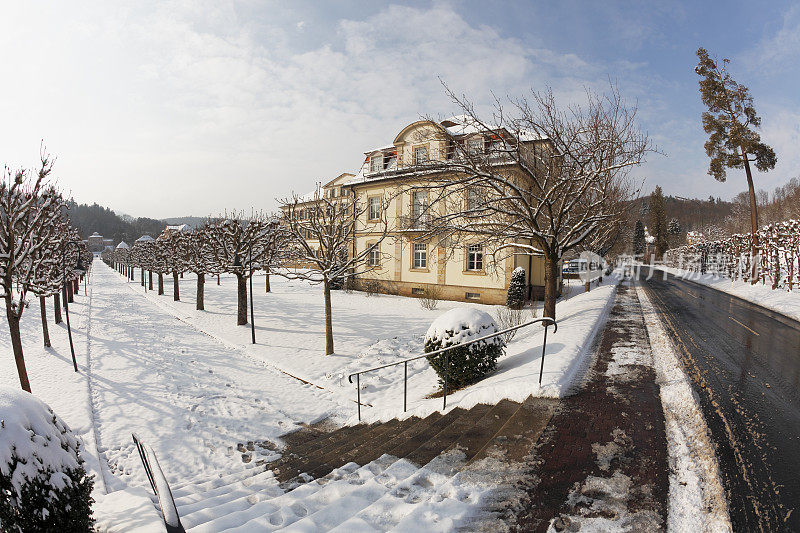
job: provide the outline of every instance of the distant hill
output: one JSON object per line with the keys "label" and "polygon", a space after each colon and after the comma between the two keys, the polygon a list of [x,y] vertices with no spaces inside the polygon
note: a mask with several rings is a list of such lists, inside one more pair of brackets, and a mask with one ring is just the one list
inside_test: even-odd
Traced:
{"label": "distant hill", "polygon": [[173,217],[164,219],[165,224],[174,225],[187,224],[193,228],[197,228],[205,224],[208,219],[207,217],[186,216],[182,217]]}
{"label": "distant hill", "polygon": [[136,218],[118,215],[110,209],[96,204],[78,204],[73,200],[69,200],[67,214],[72,224],[79,232],[81,237],[85,239],[93,233],[97,232],[107,238],[113,239],[116,244],[123,239],[130,244],[143,234],[148,234],[155,237],[161,233],[165,225],[164,221],[144,217]]}

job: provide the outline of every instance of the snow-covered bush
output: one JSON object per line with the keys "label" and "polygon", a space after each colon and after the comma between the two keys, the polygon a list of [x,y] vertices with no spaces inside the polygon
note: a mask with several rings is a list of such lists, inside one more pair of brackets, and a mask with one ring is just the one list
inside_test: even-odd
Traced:
{"label": "snow-covered bush", "polygon": [[93,526],[91,504],[92,478],[86,474],[79,452],[81,443],[64,422],[59,419],[47,405],[29,393],[19,390],[0,387],[0,529],[4,532],[68,532],[91,531]]}
{"label": "snow-covered bush", "polygon": [[[446,359],[449,357],[448,387],[456,388],[474,383],[496,368],[496,361],[503,353],[505,343],[499,336],[466,346],[455,348],[444,353],[426,357],[439,377],[440,385],[444,382]],[[500,331],[490,315],[475,308],[455,308],[443,314],[432,323],[425,336],[425,352],[429,353],[445,347],[460,344]]]}
{"label": "snow-covered bush", "polygon": [[507,306],[511,309],[522,309],[525,303],[526,276],[524,268],[520,267],[516,267],[512,273],[509,283],[507,294]]}

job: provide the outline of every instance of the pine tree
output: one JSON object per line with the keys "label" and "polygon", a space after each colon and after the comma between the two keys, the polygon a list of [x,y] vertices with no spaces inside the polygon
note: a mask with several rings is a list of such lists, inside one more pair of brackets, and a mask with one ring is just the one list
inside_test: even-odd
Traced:
{"label": "pine tree", "polygon": [[657,256],[661,256],[669,247],[667,236],[667,225],[664,207],[664,199],[662,189],[658,185],[650,197],[650,233],[655,239],[654,243],[656,250]]}
{"label": "pine tree", "polygon": [[754,107],[753,98],[749,93],[749,88],[734,81],[726,69],[730,59],[723,59],[721,67],[710,57],[707,49],[701,48],[696,51],[700,61],[694,71],[702,78],[699,83],[702,102],[707,106],[708,111],[702,114],[703,129],[709,134],[709,139],[705,144],[706,153],[711,159],[708,173],[722,183],[726,178],[726,168],[745,169],[748,184],[751,212],[752,252],[757,254],[758,242],[758,218],[756,198],[750,163],[754,162],[758,170],[765,172],[775,167],[777,160],[774,150],[761,141],[759,134],[755,130],[761,126],[761,120]]}
{"label": "pine tree", "polygon": [[645,250],[645,232],[643,224],[641,220],[637,220],[634,233],[633,242],[633,249],[635,255],[640,255],[644,254]]}
{"label": "pine tree", "polygon": [[525,301],[526,277],[524,268],[518,266],[512,273],[509,283],[507,295],[507,306],[512,309],[521,309],[524,305]]}
{"label": "pine tree", "polygon": [[677,235],[681,233],[681,227],[680,223],[677,218],[673,217],[670,221],[668,225],[668,234],[673,235]]}

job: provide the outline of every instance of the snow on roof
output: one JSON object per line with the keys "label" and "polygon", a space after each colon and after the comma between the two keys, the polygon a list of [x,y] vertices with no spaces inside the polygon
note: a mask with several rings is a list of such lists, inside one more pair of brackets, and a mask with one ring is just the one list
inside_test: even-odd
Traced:
{"label": "snow on roof", "polygon": [[101,237],[103,236],[99,234],[99,233],[95,231],[95,233],[94,231],[90,237]]}
{"label": "snow on roof", "polygon": [[123,241],[121,241],[116,247],[116,249],[128,249],[130,248],[128,244]]}
{"label": "snow on roof", "polygon": [[145,242],[152,241],[155,239],[151,236],[146,234],[141,236],[134,242]]}
{"label": "snow on roof", "polygon": [[392,144],[372,149],[364,152],[365,155],[368,155],[372,153],[381,151],[394,150],[395,146]]}
{"label": "snow on roof", "polygon": [[177,225],[167,225],[165,230],[183,232],[188,231],[192,228],[187,224],[181,224]]}

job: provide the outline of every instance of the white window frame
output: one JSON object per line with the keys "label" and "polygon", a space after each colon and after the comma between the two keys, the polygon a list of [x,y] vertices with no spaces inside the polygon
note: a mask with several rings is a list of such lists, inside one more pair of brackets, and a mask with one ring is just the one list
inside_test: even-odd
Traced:
{"label": "white window frame", "polygon": [[371,196],[373,197],[368,197],[368,220],[372,221],[380,219],[381,213],[381,205],[380,197],[376,196]]}
{"label": "white window frame", "polygon": [[427,244],[423,243],[414,243],[412,250],[412,268],[422,270],[427,269]]}
{"label": "white window frame", "polygon": [[484,203],[484,199],[482,197],[481,192],[478,188],[474,187],[467,188],[467,204],[466,206],[468,211],[475,210],[479,209]]}
{"label": "white window frame", "polygon": [[[428,195],[427,191],[412,191],[412,222],[416,228],[417,227],[423,224],[427,221],[428,201]],[[418,198],[423,198],[422,202],[418,201]]]}
{"label": "white window frame", "polygon": [[380,266],[380,250],[379,246],[374,243],[368,243],[367,246],[368,250],[371,246],[373,248],[368,252],[367,261],[367,266],[374,267]]}
{"label": "white window frame", "polygon": [[374,154],[370,156],[370,172],[379,172],[383,170],[383,154]]}
{"label": "white window frame", "polygon": [[[417,165],[425,163],[430,162],[428,146],[426,145],[421,146],[417,146],[413,148],[413,156],[414,164]],[[419,154],[424,152],[424,158],[420,158]]]}
{"label": "white window frame", "polygon": [[466,270],[475,272],[484,270],[484,260],[483,245],[479,244],[472,244],[467,246],[467,261]]}
{"label": "white window frame", "polygon": [[466,140],[466,150],[468,154],[472,155],[476,155],[480,154],[484,152],[484,138],[477,136],[479,137],[471,137]]}

